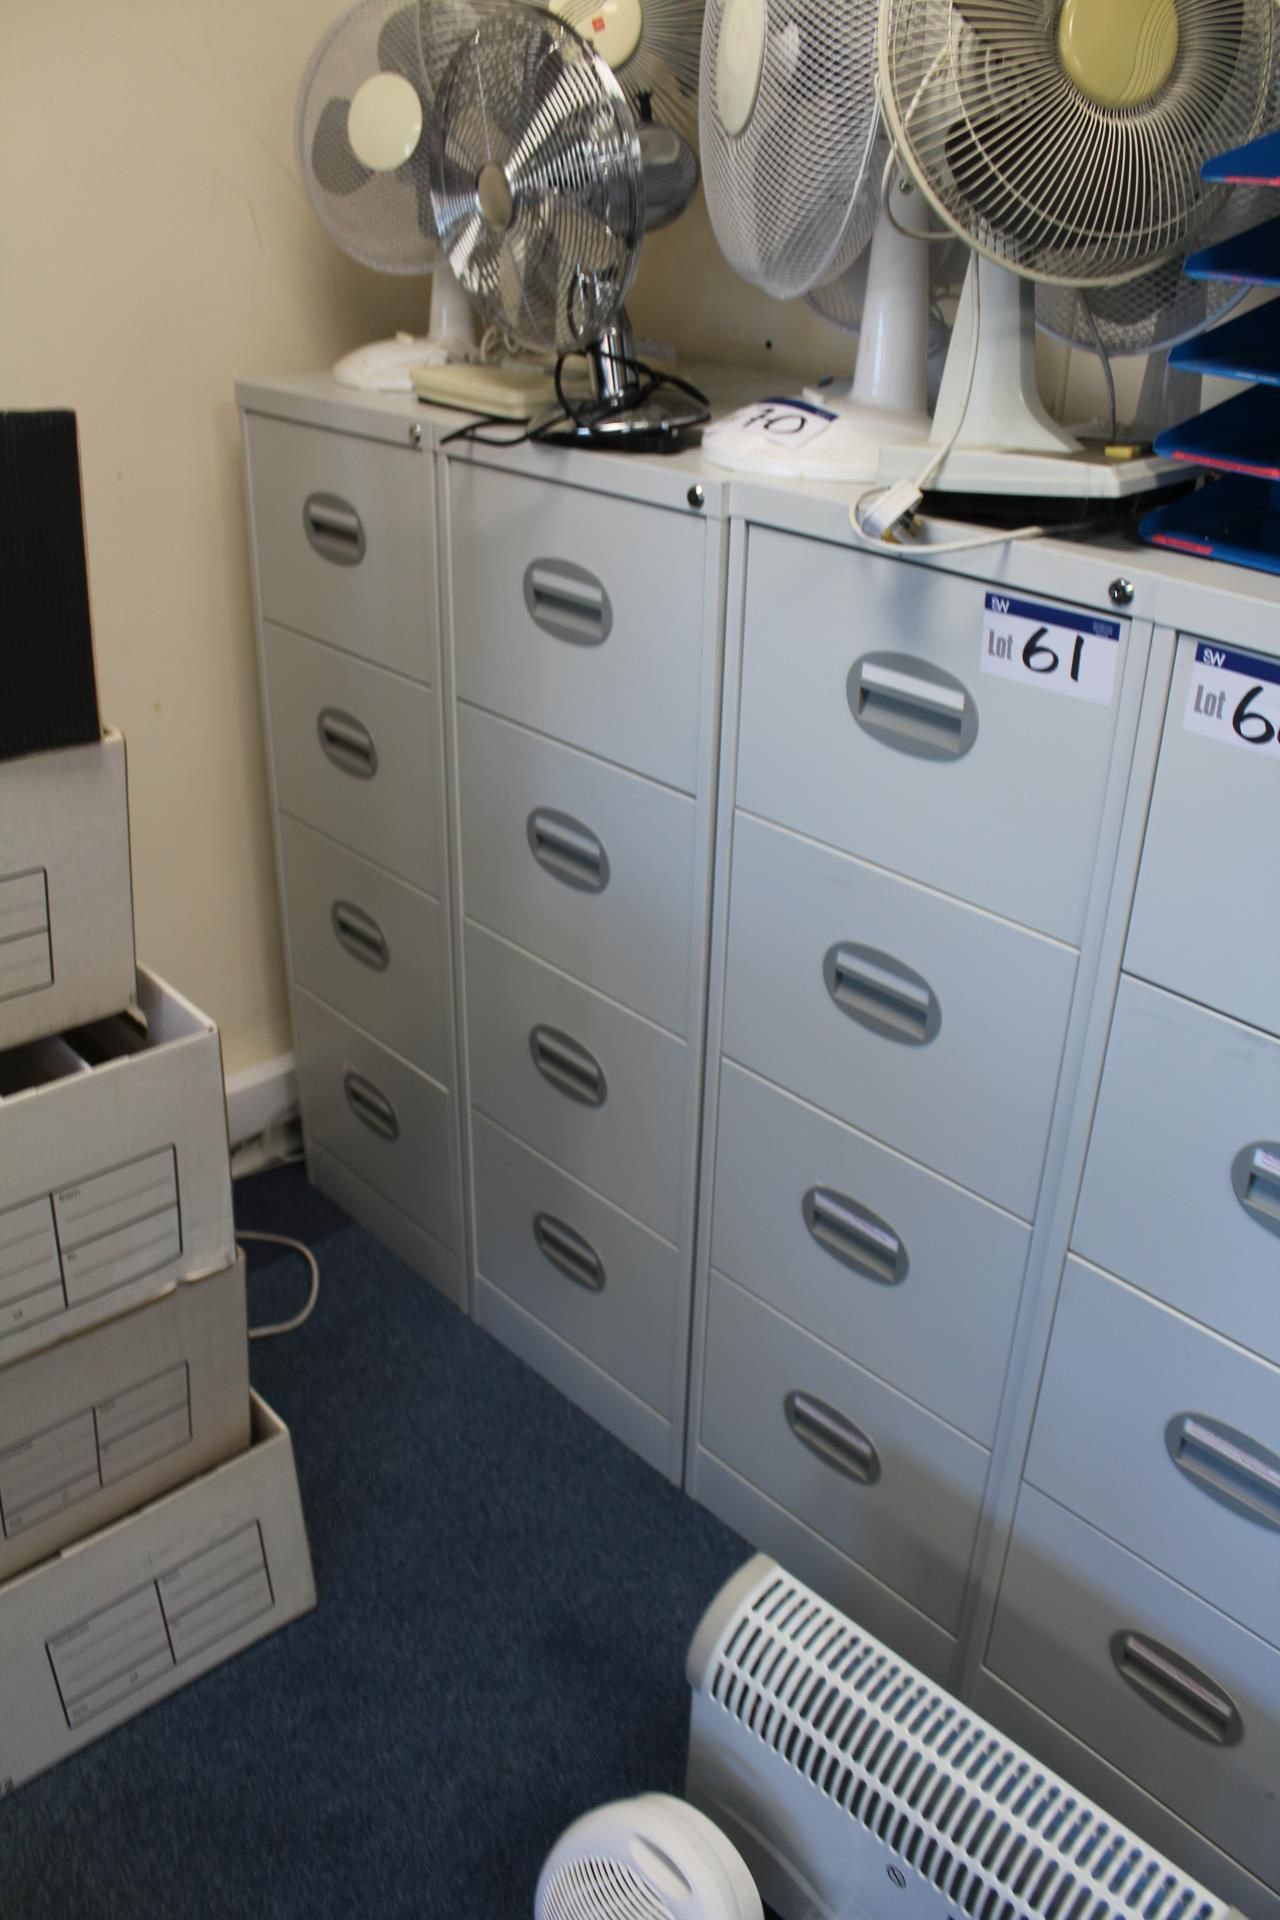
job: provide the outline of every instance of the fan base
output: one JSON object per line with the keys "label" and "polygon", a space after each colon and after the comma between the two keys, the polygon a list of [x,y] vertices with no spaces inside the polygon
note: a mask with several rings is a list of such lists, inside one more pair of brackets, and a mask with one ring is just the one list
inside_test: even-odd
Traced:
{"label": "fan base", "polygon": [[[703,435],[702,451],[710,464],[740,472],[762,474],[785,479],[806,479],[848,483],[871,482],[876,478],[887,443],[901,441],[917,472],[924,463],[930,424],[928,416],[859,405],[851,400],[814,389],[789,414],[787,401],[765,401],[713,424]],[[825,414],[825,424],[814,423]]]}
{"label": "fan base", "polygon": [[634,407],[622,405],[577,419],[560,417],[535,434],[542,443],[638,453],[664,453],[677,451],[686,444],[686,437],[708,419],[708,409],[676,390],[660,391]]}
{"label": "fan base", "polygon": [[[929,482],[929,491],[980,501],[983,497],[1019,496],[1025,504],[1032,496],[1043,502],[1084,500],[1137,502],[1186,480],[1178,462],[1148,454],[1122,459],[1110,458],[1101,450],[1057,455],[968,446],[955,448]],[[918,477],[928,453],[918,446],[886,446],[881,453],[876,479],[881,487]]]}

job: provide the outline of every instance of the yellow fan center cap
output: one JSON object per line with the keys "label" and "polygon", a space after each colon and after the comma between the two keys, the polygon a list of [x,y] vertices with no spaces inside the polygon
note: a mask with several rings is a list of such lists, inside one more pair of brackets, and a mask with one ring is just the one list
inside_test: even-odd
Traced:
{"label": "yellow fan center cap", "polygon": [[1178,55],[1179,31],[1176,0],[1065,0],[1058,26],[1058,49],[1067,73],[1084,94],[1099,106],[1116,110],[1141,105],[1155,96],[1168,80]]}
{"label": "yellow fan center cap", "polygon": [[640,42],[643,25],[641,0],[570,0],[551,0],[551,11],[569,21],[611,68],[617,70],[632,58]]}
{"label": "yellow fan center cap", "polygon": [[348,138],[358,161],[374,172],[392,172],[411,158],[418,146],[423,128],[422,100],[410,82],[398,73],[382,72],[365,80],[353,95],[348,112]]}

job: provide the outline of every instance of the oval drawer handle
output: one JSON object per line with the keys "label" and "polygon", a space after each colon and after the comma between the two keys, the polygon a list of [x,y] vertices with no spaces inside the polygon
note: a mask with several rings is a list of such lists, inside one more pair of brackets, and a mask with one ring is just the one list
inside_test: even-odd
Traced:
{"label": "oval drawer handle", "polygon": [[784,1399],[785,1419],[798,1440],[827,1465],[861,1485],[874,1485],[881,1477],[880,1455],[870,1437],[852,1421],[822,1400],[798,1390],[791,1390]]}
{"label": "oval drawer handle", "polygon": [[376,971],[385,971],[390,963],[390,948],[385,934],[376,919],[352,902],[343,899],[333,901],[331,909],[331,923],[339,943],[360,963]]}
{"label": "oval drawer handle", "polygon": [[1185,1412],[1170,1420],[1165,1431],[1166,1447],[1175,1466],[1202,1492],[1246,1519],[1273,1530],[1280,1530],[1280,1456],[1258,1445],[1245,1434],[1211,1417]]}
{"label": "oval drawer handle", "polygon": [[556,1090],[579,1103],[593,1107],[602,1107],[607,1096],[607,1083],[603,1069],[597,1059],[584,1047],[559,1030],[543,1025],[537,1025],[530,1031],[529,1046],[535,1067]]}
{"label": "oval drawer handle", "polygon": [[523,593],[527,610],[537,626],[557,639],[578,645],[603,644],[611,632],[613,615],[609,597],[600,579],[574,562],[552,559],[537,559],[528,564],[523,577]]}
{"label": "oval drawer handle", "polygon": [[359,564],[366,552],[365,529],[358,513],[349,502],[334,494],[316,491],[307,497],[303,509],[303,525],[309,543],[321,557],[337,565],[352,566]]}
{"label": "oval drawer handle", "polygon": [[910,1045],[928,1045],[941,1027],[941,1009],[936,995],[923,976],[882,950],[858,943],[838,942],[824,955],[823,976],[828,992],[839,1010],[861,1025],[891,1040]]}
{"label": "oval drawer handle", "polygon": [[1232,1746],[1242,1740],[1244,1727],[1234,1700],[1196,1667],[1169,1648],[1143,1634],[1121,1630],[1112,1637],[1109,1651],[1122,1680],[1149,1705],[1189,1733],[1218,1746]]}
{"label": "oval drawer handle", "polygon": [[933,760],[956,760],[969,752],[978,734],[978,709],[963,682],[942,669],[904,653],[880,652],[864,655],[851,667],[846,684],[846,698],[856,723],[874,739],[902,753]]}
{"label": "oval drawer handle", "polygon": [[352,715],[334,707],[324,707],[317,716],[317,732],[323,752],[341,771],[355,778],[369,780],[375,776],[379,762],[375,743],[368,729]]}
{"label": "oval drawer handle", "polygon": [[611,870],[607,853],[599,837],[572,815],[554,809],[541,807],[531,810],[527,822],[527,838],[533,856],[548,873],[567,886],[592,893],[602,892],[608,884]]}
{"label": "oval drawer handle", "polygon": [[591,1291],[600,1292],[606,1285],[606,1274],[602,1258],[588,1240],[555,1216],[539,1212],[533,1222],[534,1238],[540,1251],[548,1261],[573,1282]]}
{"label": "oval drawer handle", "polygon": [[395,1109],[389,1099],[368,1079],[352,1069],[347,1069],[343,1079],[344,1091],[349,1107],[357,1119],[369,1130],[388,1142],[398,1141],[400,1134],[400,1124]]}
{"label": "oval drawer handle", "polygon": [[807,1230],[824,1252],[859,1274],[886,1285],[900,1284],[906,1278],[909,1262],[904,1242],[881,1217],[844,1194],[826,1187],[813,1186],[803,1195],[802,1212]]}
{"label": "oval drawer handle", "polygon": [[1242,1148],[1233,1161],[1231,1173],[1233,1189],[1240,1204],[1254,1221],[1273,1234],[1280,1235],[1280,1144],[1270,1141],[1259,1141]]}

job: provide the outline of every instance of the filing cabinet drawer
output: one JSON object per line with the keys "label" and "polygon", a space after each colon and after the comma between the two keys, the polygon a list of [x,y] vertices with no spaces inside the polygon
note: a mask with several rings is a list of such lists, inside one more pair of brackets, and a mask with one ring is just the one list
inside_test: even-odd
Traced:
{"label": "filing cabinet drawer", "polygon": [[1280,1041],[1127,977],[1121,981],[1072,1240],[1076,1252],[1280,1364]]}
{"label": "filing cabinet drawer", "polygon": [[298,983],[447,1087],[453,1082],[447,916],[440,904],[288,816],[281,815],[280,830],[293,971]]}
{"label": "filing cabinet drawer", "polygon": [[478,1270],[484,1277],[663,1416],[673,1416],[676,1355],[677,1254],[676,1249],[477,1115],[474,1129]]}
{"label": "filing cabinet drawer", "polygon": [[1280,1888],[1280,1824],[1275,1817],[1275,1782],[1280,1776],[1280,1654],[1034,1490],[1023,1487],[988,1654],[989,1668],[1260,1878]]}
{"label": "filing cabinet drawer", "polygon": [[473,1106],[670,1241],[680,1239],[683,1177],[690,1141],[688,1058],[685,1044],[468,921],[465,938],[468,1036]]}
{"label": "filing cabinet drawer", "polygon": [[956,1630],[989,1459],[986,1451],[805,1333],[713,1271],[710,1280],[701,1438],[703,1446],[946,1629]]}
{"label": "filing cabinet drawer", "polygon": [[[1266,734],[1280,714],[1280,663],[1180,638],[1125,957],[1126,968],[1140,976],[1253,1025],[1280,1034],[1280,892],[1274,884],[1272,824],[1280,812],[1280,745]],[[1247,745],[1231,724],[1243,701],[1242,728],[1262,743]],[[1228,666],[1215,667],[1197,655],[1218,654]]]}
{"label": "filing cabinet drawer", "polygon": [[1071,950],[739,814],[735,822],[723,1049],[733,1058],[1026,1219],[1033,1215],[1074,981],[1075,955]]}
{"label": "filing cabinet drawer", "polygon": [[441,892],[439,861],[439,753],[433,692],[311,641],[264,624],[264,648],[277,798],[283,809],[436,896]]}
{"label": "filing cabinet drawer", "polygon": [[703,664],[703,571],[707,528],[698,517],[453,461],[449,464],[452,622],[459,696],[690,793],[696,781]]}
{"label": "filing cabinet drawer", "polygon": [[1280,1371],[1073,1258],[1067,1264],[1025,1469],[1031,1483],[1262,1637],[1280,1645]]}
{"label": "filing cabinet drawer", "polygon": [[[1028,674],[1025,686],[984,670],[985,585],[754,527],[749,544],[737,800],[751,811],[1064,940],[1079,943],[1092,877],[1117,706],[1125,624],[1119,641],[1085,641],[1108,652],[1114,687],[1109,704],[1051,694]],[[781,643],[800,625],[804,644]],[[1086,636],[1095,617],[1081,613]]]}
{"label": "filing cabinet drawer", "polygon": [[472,917],[683,1037],[688,1033],[691,1010],[695,809],[693,800],[464,705],[458,712],[461,832],[466,910]]}
{"label": "filing cabinet drawer", "polygon": [[800,1325],[986,1446],[992,1440],[1031,1231],[1021,1223],[727,1062],[722,1066],[711,1259],[713,1265]]}
{"label": "filing cabinet drawer", "polygon": [[436,618],[432,461],[417,451],[250,414],[247,426],[257,569],[263,618],[298,630],[422,681],[435,680]]}
{"label": "filing cabinet drawer", "polygon": [[295,1039],[300,1099],[306,1133],[449,1249],[458,1245],[454,1198],[454,1146],[450,1095],[445,1090],[300,990],[294,995]]}

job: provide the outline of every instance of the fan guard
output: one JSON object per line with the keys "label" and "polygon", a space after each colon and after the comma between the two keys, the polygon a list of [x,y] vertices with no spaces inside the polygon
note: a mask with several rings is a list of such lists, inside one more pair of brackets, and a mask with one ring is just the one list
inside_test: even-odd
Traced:
{"label": "fan guard", "polygon": [[[426,274],[444,260],[430,200],[428,110],[418,54],[416,6],[364,0],[338,18],[318,44],[301,81],[295,120],[295,143],[298,169],[309,203],[327,232],[343,251],[366,266],[389,273]],[[374,170],[357,157],[349,131],[352,104],[379,76],[397,75],[420,100],[421,131],[406,159],[392,169]]]}
{"label": "fan guard", "polygon": [[544,1864],[535,1895],[535,1920],[764,1920],[759,1894],[739,1852],[711,1820],[681,1800],[665,1794],[651,1793],[601,1806],[574,1822],[560,1837]]}
{"label": "fan guard", "polygon": [[703,178],[712,226],[727,261],[741,277],[778,298],[795,297],[845,271],[869,242],[878,210],[878,194],[866,191],[880,123],[875,94],[876,0],[708,0],[703,21],[699,116]]}
{"label": "fan guard", "polygon": [[[1121,280],[1179,251],[1223,204],[1223,190],[1201,183],[1201,162],[1253,137],[1262,126],[1270,92],[1276,30],[1273,0],[881,0],[879,66],[883,104],[897,145],[938,213],[987,257],[1029,278],[1084,284]],[[1128,32],[1150,58],[1144,71],[1140,58],[1120,98],[1104,100],[1113,58],[1097,59],[1097,46],[1112,48]],[[1096,38],[1073,74],[1068,56],[1072,25]]]}
{"label": "fan guard", "polygon": [[550,0],[551,11],[574,27],[613,69],[637,117],[643,117],[643,100],[647,98],[654,120],[675,130],[696,149],[698,138],[698,82],[703,20],[703,0]]}
{"label": "fan guard", "polygon": [[487,318],[530,346],[559,353],[575,352],[598,340],[619,314],[634,275],[644,223],[644,186],[637,130],[621,89],[606,63],[567,25],[534,8],[511,1],[499,12],[486,13],[450,61],[436,101],[438,136],[432,152],[432,201],[438,230],[453,271]]}

